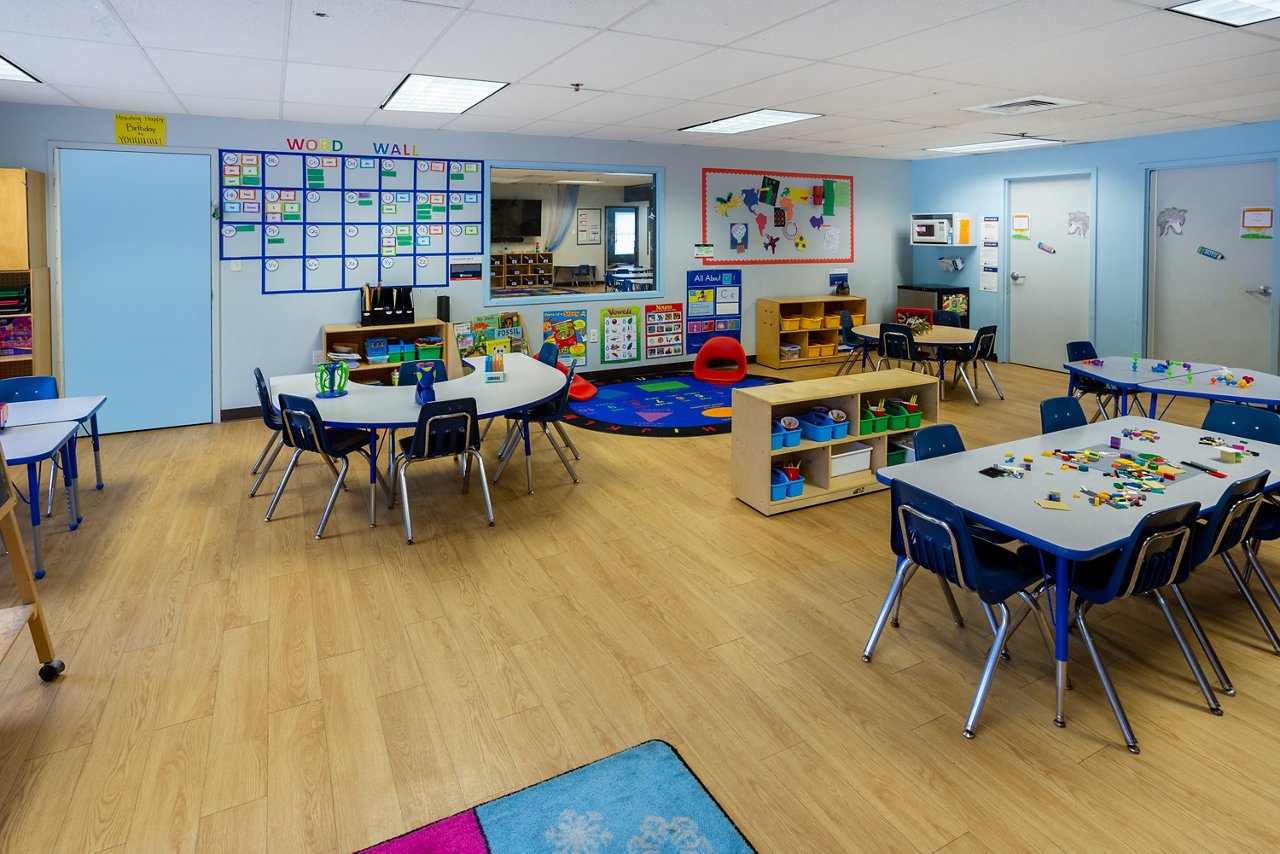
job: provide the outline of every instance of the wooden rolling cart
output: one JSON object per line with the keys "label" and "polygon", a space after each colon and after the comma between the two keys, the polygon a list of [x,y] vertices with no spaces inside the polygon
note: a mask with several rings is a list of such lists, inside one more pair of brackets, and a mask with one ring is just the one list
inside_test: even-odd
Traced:
{"label": "wooden rolling cart", "polygon": [[835,362],[845,357],[838,349],[840,341],[839,316],[841,311],[849,311],[855,326],[865,323],[867,304],[865,296],[833,296],[829,297],[799,297],[788,299],[757,299],[756,332],[756,362],[774,369]]}
{"label": "wooden rolling cart", "polygon": [[15,513],[16,497],[9,481],[2,451],[0,451],[0,496],[4,497],[0,505],[0,536],[7,550],[17,591],[21,604],[13,607],[0,609],[0,659],[8,652],[25,626],[29,628],[36,655],[41,664],[38,672],[41,679],[47,682],[55,680],[65,669],[64,663],[56,657],[41,606],[32,571]]}
{"label": "wooden rolling cart", "polygon": [[322,346],[325,353],[331,352],[335,344],[349,346],[362,357],[362,363],[350,369],[350,379],[355,382],[368,383],[389,383],[392,370],[398,367],[398,363],[392,362],[373,364],[364,361],[364,342],[370,338],[398,338],[408,340],[423,336],[433,336],[442,338],[443,354],[450,377],[461,376],[461,364],[450,323],[433,318],[411,323],[371,326],[364,326],[354,323],[326,325],[322,327]]}
{"label": "wooden rolling cart", "polygon": [[[938,411],[938,379],[911,371],[897,369],[861,374],[809,380],[733,390],[731,490],[735,496],[765,516],[887,488],[876,480],[876,471],[888,464],[889,441],[909,436],[920,427],[936,423]],[[802,438],[796,446],[771,449],[772,423],[786,416],[800,417],[819,405],[848,413],[848,436],[821,442]],[[917,425],[886,429],[860,435],[860,414],[864,406],[889,398],[908,399],[915,396],[920,419]],[[785,461],[798,462],[804,481],[800,494],[775,500],[771,494],[771,470]],[[838,467],[847,454],[856,453],[855,443],[870,446],[869,467],[845,473]]]}

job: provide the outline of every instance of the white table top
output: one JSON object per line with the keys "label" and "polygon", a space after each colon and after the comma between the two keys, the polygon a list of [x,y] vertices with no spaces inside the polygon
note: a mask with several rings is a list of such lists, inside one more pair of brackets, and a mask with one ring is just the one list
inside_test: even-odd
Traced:
{"label": "white table top", "polygon": [[[923,346],[932,347],[951,345],[963,345],[972,343],[976,338],[977,330],[959,327],[935,326],[927,332],[913,336],[915,342]],[[853,332],[860,337],[879,340],[881,323],[873,323],[853,327]]]}
{"label": "white table top", "polygon": [[11,465],[29,464],[40,460],[47,459],[73,435],[79,430],[79,424],[74,421],[62,421],[20,426],[8,426],[0,431],[0,445],[3,449],[6,462]]}
{"label": "white table top", "polygon": [[[1204,430],[1138,417],[1126,417],[924,461],[880,469],[877,476],[885,484],[897,478],[957,504],[971,518],[1051,552],[1074,560],[1095,557],[1124,543],[1147,512],[1198,500],[1206,513],[1233,481],[1270,469],[1273,483],[1280,475],[1280,446],[1249,440],[1247,446],[1261,455],[1233,464],[1219,462],[1220,449],[1197,443]],[[1200,463],[1227,474],[1226,480],[1192,470],[1167,485],[1164,495],[1150,493],[1141,508],[1118,509],[1107,506],[1093,507],[1086,498],[1072,499],[1082,486],[1097,491],[1111,491],[1115,479],[1107,458],[1100,469],[1084,472],[1061,469],[1061,461],[1042,456],[1042,450],[1086,448],[1106,444],[1124,428],[1157,430],[1161,438],[1153,443],[1122,439],[1122,452],[1158,454],[1176,466],[1184,460]],[[1007,451],[1014,454],[1019,465],[1026,453],[1033,457],[1033,470],[1020,477],[989,478],[978,473],[989,465],[1002,464]],[[1034,501],[1045,498],[1051,489],[1060,492],[1070,511],[1042,509]]]}
{"label": "white table top", "polygon": [[84,421],[97,412],[106,402],[106,396],[99,395],[16,402],[8,404],[8,413],[7,426],[20,426],[62,421]]}
{"label": "white table top", "polygon": [[[1103,365],[1090,365],[1080,361],[1063,363],[1063,367],[1073,373],[1099,380],[1114,386],[1129,389],[1136,388],[1147,382],[1167,380],[1169,375],[1163,372],[1154,372],[1152,367],[1165,361],[1140,357],[1136,371],[1133,369],[1133,356],[1107,356],[1101,358]],[[1208,364],[1192,364],[1192,374],[1212,370]],[[1186,368],[1174,368],[1174,376],[1180,376],[1185,385]]]}
{"label": "white table top", "polygon": [[[1193,373],[1191,384],[1187,382],[1185,368],[1180,375],[1175,372],[1172,376],[1150,379],[1140,385],[1140,391],[1153,393],[1157,395],[1174,395],[1270,406],[1280,405],[1280,376],[1247,369],[1231,369],[1232,376],[1238,378],[1247,374],[1255,379],[1247,390],[1224,383],[1211,383],[1217,376],[1220,366]],[[1193,364],[1193,372],[1198,367]]]}
{"label": "white table top", "polygon": [[[307,373],[270,378],[269,385],[273,399],[282,393],[308,397],[314,401],[328,426],[363,428],[411,428],[416,426],[421,407],[415,403],[415,386],[374,386],[350,382],[347,387],[348,394],[338,398],[316,398],[314,374]],[[524,409],[553,397],[563,388],[566,377],[559,370],[523,354],[514,353],[505,355],[505,382],[486,383],[482,372],[484,357],[469,357],[465,360],[478,370],[461,378],[435,383],[436,400],[452,400],[470,397],[476,398],[478,416],[486,418]]]}

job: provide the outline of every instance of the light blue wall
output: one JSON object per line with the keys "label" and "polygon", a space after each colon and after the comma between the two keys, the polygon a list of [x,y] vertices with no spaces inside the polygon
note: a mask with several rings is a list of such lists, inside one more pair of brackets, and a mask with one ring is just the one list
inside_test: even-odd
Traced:
{"label": "light blue wall", "polygon": [[[971,211],[979,220],[984,216],[1000,216],[1002,231],[1007,231],[1006,180],[1055,174],[1088,173],[1095,175],[1097,204],[1092,225],[1095,241],[1096,292],[1093,336],[1100,352],[1125,353],[1144,349],[1147,174],[1151,169],[1280,158],[1280,121],[1235,127],[1012,152],[917,161],[912,166],[912,211]],[[979,293],[977,250],[965,254],[966,268],[958,274],[940,273],[934,259],[943,254],[962,254],[930,248],[914,248],[914,282],[967,285],[972,289],[972,324],[1007,324],[1008,264],[1002,256],[999,293]],[[1273,285],[1280,294],[1280,261],[1274,265]],[[1277,199],[1276,187],[1268,196]]]}

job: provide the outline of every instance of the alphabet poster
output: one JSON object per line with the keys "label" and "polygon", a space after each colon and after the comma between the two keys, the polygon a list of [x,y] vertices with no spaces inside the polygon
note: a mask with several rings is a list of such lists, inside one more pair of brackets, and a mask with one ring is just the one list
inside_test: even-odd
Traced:
{"label": "alphabet poster", "polygon": [[636,361],[640,359],[640,306],[635,306],[603,308],[601,312],[601,332],[600,339],[602,364]]}
{"label": "alphabet poster", "polygon": [[702,243],[714,245],[714,255],[702,258],[703,265],[853,262],[853,180],[851,176],[703,168]]}

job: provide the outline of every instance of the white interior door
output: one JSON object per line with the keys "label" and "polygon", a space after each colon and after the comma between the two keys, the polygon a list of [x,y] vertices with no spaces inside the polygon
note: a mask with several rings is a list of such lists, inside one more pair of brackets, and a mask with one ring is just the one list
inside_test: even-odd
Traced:
{"label": "white interior door", "polygon": [[1086,174],[1010,181],[1009,199],[1009,290],[1010,320],[1008,334],[1011,362],[1061,371],[1067,342],[1090,339],[1090,313],[1092,301],[1093,205],[1092,178]]}
{"label": "white interior door", "polygon": [[1271,339],[1271,295],[1274,240],[1245,225],[1246,209],[1261,208],[1250,215],[1249,222],[1259,222],[1275,204],[1276,162],[1263,162],[1154,170],[1151,175],[1148,233],[1148,356],[1268,371],[1276,348]]}

